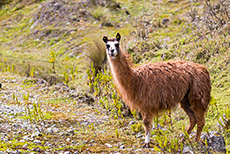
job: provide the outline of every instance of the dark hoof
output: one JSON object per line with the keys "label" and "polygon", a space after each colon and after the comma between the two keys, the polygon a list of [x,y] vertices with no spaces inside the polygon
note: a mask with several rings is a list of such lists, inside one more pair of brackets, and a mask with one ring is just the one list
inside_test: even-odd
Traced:
{"label": "dark hoof", "polygon": [[150,147],[149,143],[145,143],[143,147],[142,145],[142,148],[150,148]]}

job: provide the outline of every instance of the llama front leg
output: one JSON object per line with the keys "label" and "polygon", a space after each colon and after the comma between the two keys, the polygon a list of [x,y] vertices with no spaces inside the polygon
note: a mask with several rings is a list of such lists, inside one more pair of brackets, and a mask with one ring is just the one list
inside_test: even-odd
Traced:
{"label": "llama front leg", "polygon": [[143,147],[141,148],[150,148],[149,141],[150,143],[150,132],[152,125],[152,116],[144,116],[143,120],[145,132],[145,143]]}

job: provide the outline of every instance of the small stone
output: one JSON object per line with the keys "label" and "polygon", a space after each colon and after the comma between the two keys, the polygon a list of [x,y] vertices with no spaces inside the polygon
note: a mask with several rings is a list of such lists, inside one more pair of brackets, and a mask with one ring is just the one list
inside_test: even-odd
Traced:
{"label": "small stone", "polygon": [[16,124],[13,124],[14,127],[18,127],[20,125]]}
{"label": "small stone", "polygon": [[19,131],[18,130],[17,134],[21,134],[23,132]]}
{"label": "small stone", "polygon": [[75,144],[76,142],[75,141],[71,141],[71,143]]}
{"label": "small stone", "polygon": [[22,143],[26,141],[22,139],[23,140],[18,141]]}
{"label": "small stone", "polygon": [[74,135],[74,130],[71,129],[67,131],[68,133]]}
{"label": "small stone", "polygon": [[34,132],[31,136],[31,138],[35,138],[37,136]]}
{"label": "small stone", "polygon": [[187,146],[184,147],[182,152],[185,153],[194,154],[193,150],[192,152],[191,149]]}
{"label": "small stone", "polygon": [[111,144],[107,143],[104,144],[109,148],[112,148],[113,146]]}
{"label": "small stone", "polygon": [[140,134],[136,134],[138,135],[135,137],[140,138],[144,135]]}
{"label": "small stone", "polygon": [[66,151],[66,152],[63,153],[65,154],[71,154],[70,151]]}
{"label": "small stone", "polygon": [[41,141],[39,140],[34,140],[33,143],[37,144],[41,144]]}
{"label": "small stone", "polygon": [[89,142],[84,140],[83,143],[87,143]]}
{"label": "small stone", "polygon": [[168,0],[168,3],[177,3],[177,1],[175,0]]}
{"label": "small stone", "polygon": [[53,133],[54,133],[53,129],[50,127],[51,128],[47,128],[47,132],[52,134]]}
{"label": "small stone", "polygon": [[33,151],[38,152],[39,152],[39,153],[43,151],[38,147],[35,148],[33,148]]}
{"label": "small stone", "polygon": [[92,143],[94,143],[94,140],[91,140]]}
{"label": "small stone", "polygon": [[48,144],[47,146],[52,147],[52,144]]}
{"label": "small stone", "polygon": [[70,140],[70,138],[67,138],[66,141],[69,142]]}
{"label": "small stone", "polygon": [[88,122],[82,122],[82,126],[83,125],[87,126],[88,124]]}
{"label": "small stone", "polygon": [[55,127],[53,129],[54,134],[55,133],[59,132],[59,129]]}
{"label": "small stone", "polygon": [[124,145],[122,145],[118,148],[121,150],[125,149]]}
{"label": "small stone", "polygon": [[27,148],[28,144],[24,144],[22,147],[22,149],[27,150]]}
{"label": "small stone", "polygon": [[141,149],[137,149],[135,150],[136,154],[137,152],[141,152],[143,150]]}
{"label": "small stone", "polygon": [[168,18],[164,18],[163,17],[162,22],[163,25],[169,22],[169,19]]}
{"label": "small stone", "polygon": [[78,151],[75,151],[74,154],[79,154]]}
{"label": "small stone", "polygon": [[28,135],[27,135],[22,138],[25,140],[31,140]]}
{"label": "small stone", "polygon": [[131,121],[129,124],[129,126],[135,124],[137,122]]}
{"label": "small stone", "polygon": [[159,124],[158,123],[156,127],[154,124],[152,130],[153,128],[153,130],[158,128],[159,129],[163,130],[162,129],[163,127]]}

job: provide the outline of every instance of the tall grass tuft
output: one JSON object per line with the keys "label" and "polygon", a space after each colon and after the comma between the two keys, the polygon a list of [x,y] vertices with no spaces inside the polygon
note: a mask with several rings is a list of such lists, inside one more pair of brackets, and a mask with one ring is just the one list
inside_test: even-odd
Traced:
{"label": "tall grass tuft", "polygon": [[92,17],[98,21],[106,21],[109,17],[109,10],[107,8],[99,6],[97,6],[95,7],[90,10],[90,15],[91,13]]}
{"label": "tall grass tuft", "polygon": [[87,55],[87,56],[90,60],[92,64],[93,62],[93,66],[97,75],[98,71],[102,70],[104,65],[106,62],[106,49],[104,43],[100,40],[102,39],[91,37],[93,38],[95,38],[90,41],[90,42],[88,46]]}

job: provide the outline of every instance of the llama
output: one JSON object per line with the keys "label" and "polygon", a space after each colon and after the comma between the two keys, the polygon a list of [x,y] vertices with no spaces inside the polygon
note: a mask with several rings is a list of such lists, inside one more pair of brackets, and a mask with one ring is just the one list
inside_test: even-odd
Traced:
{"label": "llama", "polygon": [[195,142],[199,142],[201,133],[205,123],[205,113],[207,110],[211,98],[210,94],[211,90],[211,86],[209,73],[205,67],[196,63],[181,61],[175,61],[152,63],[145,64],[132,68],[126,54],[122,52],[119,43],[121,36],[118,32],[115,39],[109,39],[105,36],[102,38],[106,45],[106,51],[112,74],[115,85],[124,101],[129,106],[130,110],[137,109],[140,111],[143,118],[145,133],[145,143],[143,148],[149,148],[150,132],[152,125],[152,118],[159,113],[159,112],[173,108],[180,104],[181,108],[185,111],[189,118],[189,125],[187,132],[189,135],[197,123],[197,130],[195,138]]}

